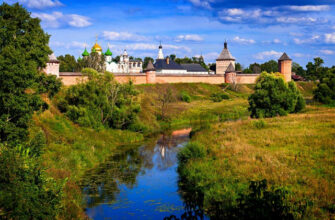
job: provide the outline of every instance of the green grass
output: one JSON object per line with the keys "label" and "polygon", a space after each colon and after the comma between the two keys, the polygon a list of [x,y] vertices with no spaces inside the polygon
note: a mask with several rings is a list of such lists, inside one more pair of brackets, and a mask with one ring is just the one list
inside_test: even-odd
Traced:
{"label": "green grass", "polygon": [[[305,219],[329,219],[334,217],[335,191],[335,109],[320,107],[310,106],[302,114],[292,114],[286,117],[279,117],[268,119],[251,120],[251,119],[233,122],[220,123],[213,125],[210,129],[202,130],[194,135],[191,141],[196,141],[206,147],[210,155],[205,159],[190,161],[185,167],[183,172],[187,172],[187,178],[195,183],[194,187],[198,187],[205,193],[204,208],[208,207],[211,201],[234,200],[239,193],[244,193],[250,180],[256,180],[267,179],[270,186],[281,187],[289,192],[287,199],[292,207],[296,202],[307,204]],[[300,218],[299,214],[295,213],[295,218]]]}

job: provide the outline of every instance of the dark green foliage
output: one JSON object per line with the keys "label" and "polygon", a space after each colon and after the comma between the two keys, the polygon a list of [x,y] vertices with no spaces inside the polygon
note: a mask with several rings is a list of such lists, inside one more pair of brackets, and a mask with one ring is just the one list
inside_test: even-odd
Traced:
{"label": "dark green foliage", "polygon": [[0,7],[0,86],[0,141],[18,142],[26,139],[28,123],[34,111],[38,110],[45,105],[40,98],[37,92],[31,89],[34,84],[38,83],[38,69],[45,66],[48,56],[52,52],[48,46],[49,37],[41,28],[39,19],[30,17],[30,13],[18,4],[9,5],[4,2]]}
{"label": "dark green foliage", "polygon": [[189,160],[194,159],[198,159],[205,158],[205,157],[207,153],[205,147],[201,144],[197,142],[189,142],[185,147],[180,150],[177,156],[178,158],[179,166],[181,166],[187,163]]}
{"label": "dark green foliage", "polygon": [[82,72],[87,75],[89,80],[70,87],[65,92],[64,97],[58,97],[57,104],[60,110],[66,114],[71,120],[83,126],[97,128],[102,127],[124,129],[130,128],[133,124],[137,122],[137,114],[140,110],[140,106],[137,104],[136,99],[137,92],[134,88],[132,83],[126,84],[120,84],[115,81],[112,74],[107,73],[101,74],[92,69],[84,69]]}
{"label": "dark green foliage", "polygon": [[[285,203],[285,197],[288,193],[282,189],[275,189],[267,190],[267,183],[266,179],[261,181],[250,181],[249,192],[244,194],[240,194],[236,201],[237,201],[237,205],[229,205],[224,201],[212,201],[211,207],[209,211],[215,219],[248,219],[252,220],[273,219],[295,219],[290,206]],[[302,213],[305,210],[301,210]]]}
{"label": "dark green foliage", "polygon": [[60,210],[59,204],[62,196],[61,191],[63,184],[59,185],[55,183],[52,179],[46,177],[45,172],[39,165],[41,161],[26,148],[23,151],[23,147],[11,147],[0,145],[0,181],[1,185],[0,190],[0,216],[9,219],[54,219]]}
{"label": "dark green foliage", "polygon": [[191,102],[191,98],[189,94],[187,92],[183,91],[182,91],[180,95],[181,102],[182,101],[189,103]]}
{"label": "dark green foliage", "polygon": [[254,72],[250,69],[248,68],[244,68],[246,69],[243,69],[243,73],[252,73]]}
{"label": "dark green foliage", "polygon": [[321,79],[325,73],[326,73],[328,68],[321,67],[323,66],[321,65],[325,62],[319,57],[315,58],[314,59],[314,63],[310,62],[306,65],[307,70],[306,71],[306,78],[310,80],[314,80]]}
{"label": "dark green foliage", "polygon": [[60,62],[60,67],[59,71],[62,72],[72,72],[81,71],[81,68],[79,68],[77,61],[73,55],[67,54],[64,56],[62,55],[57,57],[57,58]]}
{"label": "dark green foliage", "polygon": [[37,89],[39,93],[47,93],[49,97],[50,98],[51,98],[59,92],[62,85],[62,83],[61,79],[57,78],[57,76],[53,75],[48,75],[43,73],[39,73],[37,77],[38,87]]}
{"label": "dark green foliage", "polygon": [[260,65],[261,69],[261,71],[264,71],[269,73],[274,72],[272,73],[278,72],[278,62],[274,60],[270,60],[270,61],[264,63]]}
{"label": "dark green foliage", "polygon": [[220,102],[225,99],[229,99],[229,96],[226,94],[221,92],[219,93],[215,93],[210,96],[212,97],[210,97],[213,102]]}
{"label": "dark green foliage", "polygon": [[242,65],[240,63],[236,63],[235,66],[235,70],[238,71],[242,71]]}
{"label": "dark green foliage", "polygon": [[257,63],[254,63],[249,65],[249,69],[254,73],[260,73],[261,71],[261,65]]}
{"label": "dark green foliage", "polygon": [[251,117],[256,118],[269,117],[273,117],[279,115],[286,115],[289,113],[293,113],[301,111],[305,105],[304,99],[302,97],[301,93],[298,91],[294,82],[285,83],[283,77],[279,73],[275,74],[270,74],[263,72],[259,78],[256,83],[255,92],[248,98],[249,102],[249,110],[251,113]]}
{"label": "dark green foliage", "polygon": [[330,104],[335,103],[335,68],[331,69],[333,70],[328,70],[326,74],[321,78],[319,84],[318,82],[317,88],[313,91],[314,95],[314,99],[322,103],[326,104]]}

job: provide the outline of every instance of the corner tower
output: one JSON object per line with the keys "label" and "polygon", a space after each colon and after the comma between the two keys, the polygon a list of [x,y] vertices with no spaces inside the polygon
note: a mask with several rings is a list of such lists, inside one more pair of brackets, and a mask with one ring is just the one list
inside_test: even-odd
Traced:
{"label": "corner tower", "polygon": [[283,74],[284,78],[286,82],[290,82],[291,81],[292,73],[292,59],[290,59],[286,53],[282,53],[284,54],[279,58],[278,63],[278,68],[280,73]]}
{"label": "corner tower", "polygon": [[235,59],[231,54],[228,49],[227,44],[227,42],[224,43],[224,48],[219,56],[216,60],[216,74],[225,74],[225,73],[228,68],[231,63],[235,69]]}

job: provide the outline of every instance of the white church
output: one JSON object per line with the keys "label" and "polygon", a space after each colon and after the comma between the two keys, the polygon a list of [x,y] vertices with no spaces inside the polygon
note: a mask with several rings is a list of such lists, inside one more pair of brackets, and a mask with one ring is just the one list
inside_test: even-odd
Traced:
{"label": "white church", "polygon": [[[105,63],[106,71],[114,73],[134,74],[142,72],[142,68],[143,62],[139,60],[130,60],[130,59],[126,50],[124,50],[123,54],[120,55],[120,59],[118,63],[114,62],[113,60],[112,53],[108,47],[107,51],[104,53],[106,60],[105,58]],[[101,46],[97,43],[96,42],[92,48],[91,52],[96,52],[101,55],[102,54],[102,50]],[[90,56],[88,52],[85,47],[85,51],[82,54],[83,58]]]}

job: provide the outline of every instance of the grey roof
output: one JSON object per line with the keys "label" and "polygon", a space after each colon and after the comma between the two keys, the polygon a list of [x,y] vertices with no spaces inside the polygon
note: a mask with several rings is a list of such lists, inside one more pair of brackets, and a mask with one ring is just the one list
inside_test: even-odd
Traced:
{"label": "grey roof", "polygon": [[227,72],[235,72],[235,69],[232,63],[230,63],[226,71]]}
{"label": "grey roof", "polygon": [[170,59],[169,60],[169,64],[167,64],[166,59],[156,59],[156,63],[154,65],[155,69],[158,70],[166,69],[171,70],[184,70],[184,68],[179,64]]}
{"label": "grey roof", "polygon": [[146,71],[151,71],[155,70],[155,69],[154,65],[153,65],[151,60],[149,60],[148,64],[145,70]]}
{"label": "grey roof", "polygon": [[206,72],[208,71],[199,64],[195,63],[196,64],[181,64],[182,67],[189,72]]}
{"label": "grey roof", "polygon": [[279,61],[287,60],[291,60],[288,55],[284,52],[283,54],[279,59]]}
{"label": "grey roof", "polygon": [[48,63],[59,63],[60,61],[59,62],[54,54],[53,52],[51,55],[48,55]]}
{"label": "grey roof", "polygon": [[227,47],[227,42],[224,43],[224,48],[221,53],[217,59],[218,60],[234,60],[236,59],[232,56]]}

